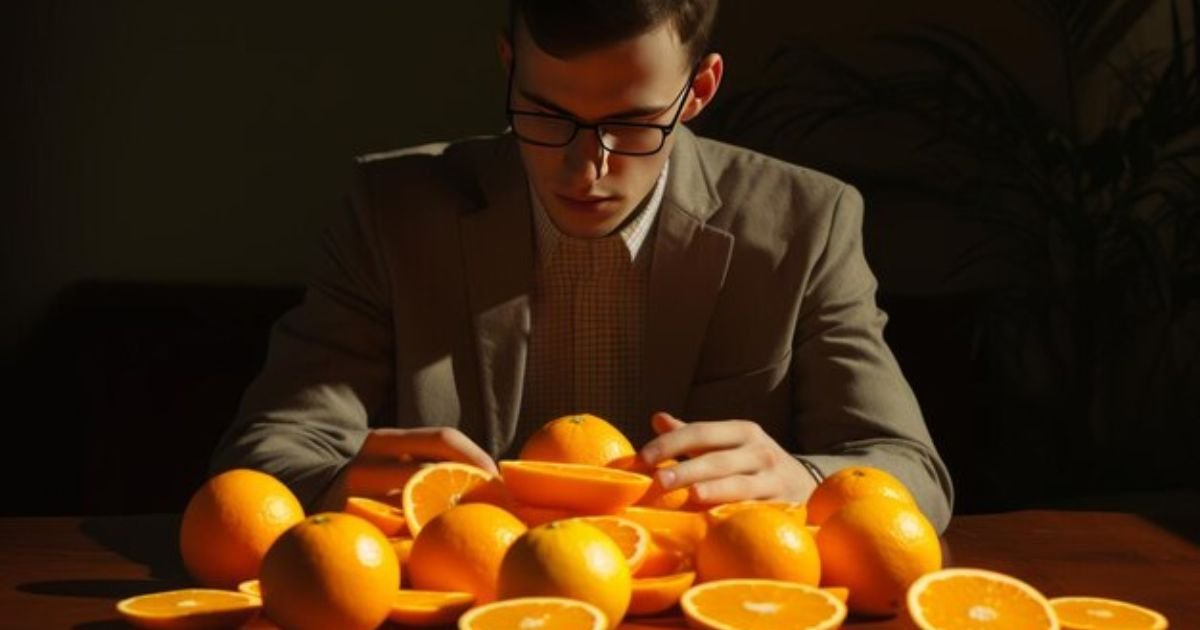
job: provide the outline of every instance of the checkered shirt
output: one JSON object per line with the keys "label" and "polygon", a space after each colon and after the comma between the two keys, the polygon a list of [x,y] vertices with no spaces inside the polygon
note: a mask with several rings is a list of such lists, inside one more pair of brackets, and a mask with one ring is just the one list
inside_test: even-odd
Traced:
{"label": "checkered shirt", "polygon": [[513,445],[517,449],[533,431],[552,418],[575,413],[592,413],[613,423],[637,445],[650,438],[649,418],[635,417],[642,395],[641,370],[649,272],[654,246],[644,247],[653,229],[664,192],[667,170],[665,164],[652,192],[632,220],[616,234],[596,239],[577,239],[560,233],[531,189],[538,259],[531,299],[532,326],[520,416]]}

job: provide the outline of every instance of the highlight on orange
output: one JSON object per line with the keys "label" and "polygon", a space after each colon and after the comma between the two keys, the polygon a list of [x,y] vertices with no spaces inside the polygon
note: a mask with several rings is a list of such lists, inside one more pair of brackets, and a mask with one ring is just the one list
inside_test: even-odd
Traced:
{"label": "highlight on orange", "polygon": [[211,589],[182,589],[132,597],[119,601],[116,605],[116,611],[131,625],[146,628],[231,628],[240,627],[258,615],[263,603],[259,597],[239,592]]}
{"label": "highlight on orange", "polygon": [[546,524],[531,529],[514,542],[501,563],[499,574],[499,595],[501,599],[537,596],[566,597],[590,603],[604,612],[610,630],[620,622],[629,606],[631,595],[631,575],[623,552],[607,534],[581,519],[571,519]]}
{"label": "highlight on orange", "polygon": [[261,563],[269,548],[282,533],[305,518],[303,509],[296,497],[282,482],[263,472],[247,469],[234,469],[216,475],[203,484],[192,496],[183,514],[179,540],[182,559],[189,573],[196,581],[205,586],[232,589],[240,582],[258,577]]}
{"label": "highlight on orange", "polygon": [[635,451],[628,439],[615,427],[607,421],[592,414],[583,413],[564,416],[547,422],[526,440],[518,456],[522,460],[526,460],[606,466],[613,462],[633,455]]}
{"label": "highlight on orange", "polygon": [[271,547],[263,561],[260,582],[266,616],[272,621],[288,629],[321,628],[367,629],[377,627],[386,619],[396,591],[400,588],[400,564],[387,540],[375,526],[363,519],[349,514],[331,512],[311,516],[288,530]]}
{"label": "highlight on orange", "polygon": [[816,536],[824,585],[848,587],[849,591],[848,607],[852,612],[870,615],[894,615],[902,608],[908,587],[921,576],[942,568],[941,544],[934,528],[915,505],[886,498],[871,497],[853,501],[841,509],[823,523]]}
{"label": "highlight on orange", "polygon": [[784,581],[757,579],[733,579],[715,581],[694,586],[681,597],[680,605],[689,623],[694,627],[715,630],[730,630],[744,628],[802,628],[808,630],[832,630],[840,627],[847,615],[846,606],[831,594],[810,585]]}
{"label": "highlight on orange", "polygon": [[[1042,593],[1022,580],[997,572],[973,568],[950,568],[928,573],[915,581],[906,594],[906,606],[913,622],[923,630],[942,630],[947,628],[976,627],[983,622],[998,628],[1019,628],[1031,630],[1058,630],[1060,623],[1056,613]],[[850,598],[855,596],[852,588]]]}
{"label": "highlight on orange", "polygon": [[710,526],[707,536],[700,542],[695,555],[697,573],[702,582],[725,579],[756,578],[782,580],[817,586],[821,581],[822,565],[816,543],[804,524],[781,510],[772,507],[760,506],[736,511],[724,519]]}
{"label": "highlight on orange", "polygon": [[500,473],[512,498],[518,502],[537,507],[561,509],[587,515],[614,514],[638,501],[645,493],[652,480],[644,475],[593,465],[517,460],[501,460],[499,464]]}

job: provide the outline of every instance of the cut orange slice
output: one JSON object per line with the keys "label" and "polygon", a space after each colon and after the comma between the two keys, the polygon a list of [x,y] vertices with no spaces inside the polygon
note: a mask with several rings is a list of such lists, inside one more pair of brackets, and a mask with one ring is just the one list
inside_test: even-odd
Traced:
{"label": "cut orange slice", "polygon": [[1061,597],[1048,600],[1058,617],[1062,628],[1074,630],[1108,630],[1112,629],[1137,630],[1163,630],[1168,628],[1168,621],[1164,616],[1156,611],[1131,603],[1113,599],[1094,597]]}
{"label": "cut orange slice", "polygon": [[347,497],[343,511],[360,517],[375,525],[387,537],[397,536],[406,530],[406,523],[403,510],[397,507],[368,497]]}
{"label": "cut orange slice", "polygon": [[749,508],[766,506],[780,509],[804,523],[807,518],[806,504],[799,502],[765,500],[746,500],[716,505],[707,511],[708,519],[713,523],[723,520],[738,511]]}
{"label": "cut orange slice", "polygon": [[237,589],[239,592],[257,597],[261,597],[261,590],[260,581],[257,579],[250,579],[242,582],[237,585]]}
{"label": "cut orange slice", "polygon": [[689,622],[695,627],[711,630],[778,630],[782,628],[810,630],[829,630],[840,627],[848,613],[845,604],[832,595],[818,588],[804,584],[773,580],[749,579],[715,580],[692,587],[681,597],[680,604]]}
{"label": "cut orange slice", "polygon": [[627,614],[634,615],[651,615],[663,612],[671,608],[677,604],[682,596],[693,584],[695,580],[695,572],[689,571],[654,577],[636,578],[632,581],[632,594]]}
{"label": "cut orange slice", "polygon": [[661,537],[655,534],[651,534],[651,540],[647,553],[646,559],[638,570],[634,573],[634,577],[658,577],[692,570],[692,554],[679,546],[679,543]]}
{"label": "cut orange slice", "polygon": [[475,598],[471,593],[413,590],[401,590],[396,595],[388,617],[389,621],[406,626],[428,627],[452,624],[473,605]]}
{"label": "cut orange slice", "polygon": [[594,465],[512,460],[499,462],[500,473],[512,497],[519,502],[535,506],[564,509],[591,515],[616,513],[640,499],[651,483],[651,479],[644,475]]}
{"label": "cut orange slice", "polygon": [[1060,626],[1057,616],[1044,596],[1030,585],[1011,576],[987,570],[968,568],[950,568],[927,573],[912,584],[907,593],[907,607],[914,623],[923,630],[948,630],[977,627],[985,621],[998,628],[1020,628],[1034,630],[1057,630]]}
{"label": "cut orange slice", "polygon": [[240,592],[211,589],[183,589],[130,597],[116,603],[116,610],[132,625],[144,628],[169,629],[189,629],[238,627],[257,616],[262,606],[261,598]]}
{"label": "cut orange slice", "polygon": [[492,475],[477,467],[455,462],[441,462],[424,467],[412,477],[405,485],[402,496],[403,515],[409,530],[414,538],[418,534],[423,526],[435,517],[451,507],[472,499],[471,492],[488,485],[493,479]]}
{"label": "cut orange slice", "polygon": [[606,630],[608,623],[604,613],[594,605],[578,600],[555,597],[523,597],[493,602],[470,610],[459,619],[458,630],[508,630],[530,628],[541,630]]}
{"label": "cut orange slice", "polygon": [[597,527],[616,542],[624,554],[631,573],[635,573],[646,561],[651,541],[651,535],[643,526],[631,520],[615,516],[589,516],[576,519]]}
{"label": "cut orange slice", "polygon": [[658,540],[690,554],[699,542],[706,536],[708,523],[704,513],[635,506],[631,506],[622,511],[619,515],[642,525]]}
{"label": "cut orange slice", "polygon": [[581,516],[577,513],[572,511],[555,508],[547,508],[514,503],[510,505],[510,512],[516,516],[529,527],[533,527],[554,521]]}

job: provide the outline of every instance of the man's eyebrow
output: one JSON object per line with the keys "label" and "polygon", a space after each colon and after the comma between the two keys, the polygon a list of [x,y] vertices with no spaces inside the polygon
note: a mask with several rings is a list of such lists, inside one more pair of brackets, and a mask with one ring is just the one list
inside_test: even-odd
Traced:
{"label": "man's eyebrow", "polygon": [[[669,103],[663,106],[645,107],[635,107],[598,118],[597,120],[616,120],[642,118],[661,113],[670,107]],[[539,95],[518,88],[518,92],[526,99],[543,108],[568,117],[576,119],[581,119],[566,109]]]}

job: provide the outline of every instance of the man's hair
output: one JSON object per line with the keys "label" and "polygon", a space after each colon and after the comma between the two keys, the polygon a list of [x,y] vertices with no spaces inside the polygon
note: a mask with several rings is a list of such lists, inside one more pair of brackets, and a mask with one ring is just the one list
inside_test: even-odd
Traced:
{"label": "man's hair", "polygon": [[539,48],[555,57],[566,58],[593,51],[642,34],[668,21],[688,52],[690,64],[695,64],[707,50],[719,0],[510,0],[509,36],[515,43],[515,30],[518,20],[522,22]]}

